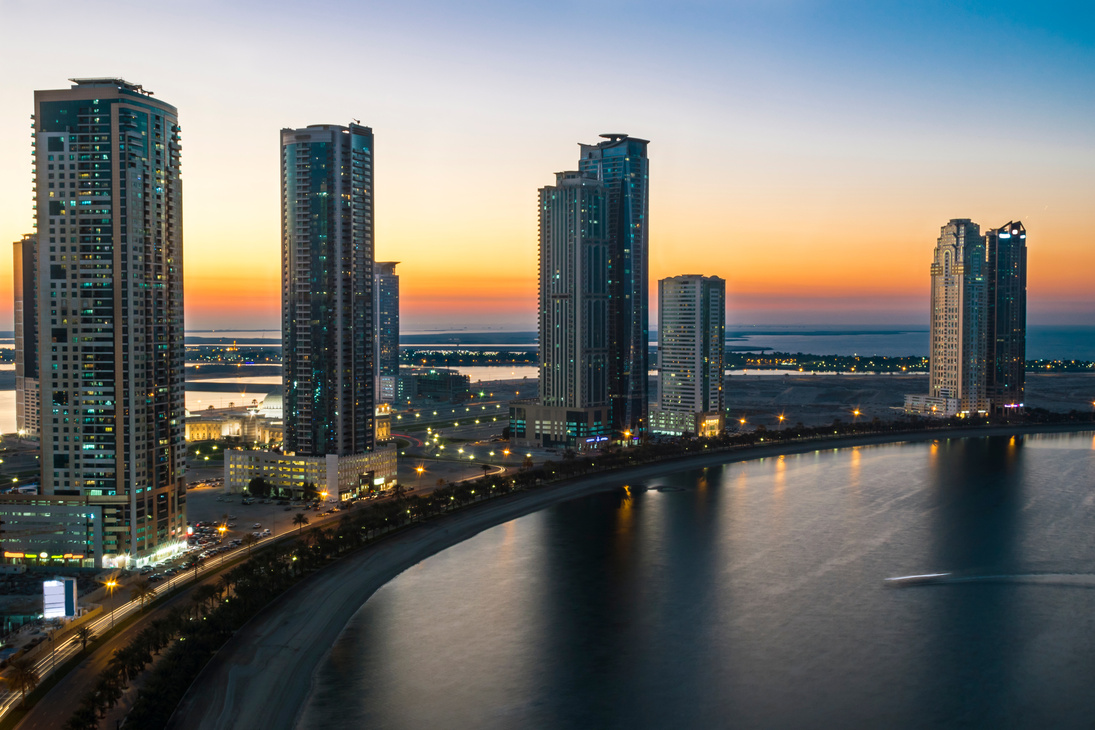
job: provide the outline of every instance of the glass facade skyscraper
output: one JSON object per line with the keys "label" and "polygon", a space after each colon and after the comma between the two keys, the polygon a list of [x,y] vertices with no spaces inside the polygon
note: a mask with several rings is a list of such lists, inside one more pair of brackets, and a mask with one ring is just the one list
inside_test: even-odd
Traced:
{"label": "glass facade skyscraper", "polygon": [[359,454],[374,449],[375,397],[375,330],[373,288],[373,167],[374,140],[371,128],[355,125],[314,125],[301,129],[282,129],[281,136],[282,193],[284,444],[286,452],[310,456]]}
{"label": "glass facade skyscraper", "polygon": [[986,233],[986,253],[988,269],[987,364],[988,396],[992,410],[999,412],[1020,408],[1024,405],[1025,377],[1026,295],[1026,230],[1021,222],[1015,221]]}
{"label": "glass facade skyscraper", "polygon": [[38,305],[38,244],[36,235],[27,235],[13,244],[14,302],[13,312],[16,392],[16,431],[21,437],[38,438],[40,427],[38,325],[37,309]]}
{"label": "glass facade skyscraper", "polygon": [[135,84],[114,78],[74,79],[71,89],[35,92],[34,140],[36,225],[38,240],[38,326],[43,494],[89,496],[112,505],[103,533],[103,558],[122,565],[131,557],[146,562],[185,546],[185,487],[181,136],[176,109]]}
{"label": "glass facade skyscraper", "polygon": [[603,134],[605,141],[592,145],[580,144],[579,171],[603,183],[607,197],[608,231],[609,350],[608,377],[612,427],[617,435],[627,433],[637,434],[647,429],[649,350],[648,308],[649,182],[648,141],[621,134]]}
{"label": "glass facade skyscraper", "polygon": [[378,400],[389,403],[395,399],[396,381],[399,374],[399,276],[394,272],[398,262],[375,262],[374,267],[375,310],[377,323],[376,346],[376,358],[378,378]]}

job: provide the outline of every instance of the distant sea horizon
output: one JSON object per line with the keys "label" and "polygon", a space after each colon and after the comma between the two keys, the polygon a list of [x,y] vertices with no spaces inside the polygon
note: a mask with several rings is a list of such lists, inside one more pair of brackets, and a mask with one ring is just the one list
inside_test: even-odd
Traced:
{"label": "distant sea horizon", "polygon": [[[781,352],[823,355],[898,356],[928,356],[929,330],[927,325],[735,325],[727,326],[726,345],[729,350],[740,352]],[[402,331],[400,344],[407,347],[484,348],[528,350],[537,348],[537,335],[533,329],[414,329]],[[1095,326],[1071,325],[1028,325],[1027,359],[1056,359],[1095,360]],[[280,346],[280,330],[233,329],[229,330],[187,330],[186,344],[196,346],[212,346],[228,344],[259,346]],[[657,331],[651,330],[651,345],[657,345]]]}

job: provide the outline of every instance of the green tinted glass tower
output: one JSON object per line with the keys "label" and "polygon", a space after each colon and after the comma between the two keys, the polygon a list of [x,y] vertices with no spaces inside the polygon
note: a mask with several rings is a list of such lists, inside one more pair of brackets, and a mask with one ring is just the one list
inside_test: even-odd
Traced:
{"label": "green tinted glass tower", "polygon": [[1026,282],[1027,257],[1026,230],[1021,222],[1015,221],[985,233],[986,245],[989,311],[987,316],[988,394],[991,408],[997,412],[1006,413],[1023,408],[1025,388]]}
{"label": "green tinted glass tower", "polygon": [[375,334],[373,284],[373,134],[370,128],[354,124],[348,126],[314,125],[301,129],[284,129],[281,133],[282,196],[284,441],[285,451],[308,456],[360,454],[373,449],[375,413]]}
{"label": "green tinted glass tower", "polygon": [[634,438],[647,429],[649,355],[648,300],[648,269],[649,225],[648,214],[649,164],[647,156],[648,141],[621,134],[603,134],[605,141],[592,145],[580,144],[579,171],[603,183],[608,197],[608,212],[609,359],[608,380],[612,427],[618,437],[629,433]]}

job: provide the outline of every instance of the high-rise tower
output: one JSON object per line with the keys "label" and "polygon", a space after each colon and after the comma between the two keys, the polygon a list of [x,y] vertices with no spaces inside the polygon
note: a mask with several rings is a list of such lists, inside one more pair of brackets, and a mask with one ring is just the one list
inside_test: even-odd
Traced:
{"label": "high-rise tower", "polygon": [[539,339],[540,353],[539,398],[535,403],[511,405],[511,430],[515,445],[555,446],[560,445],[579,449],[609,441],[611,433],[609,388],[610,330],[610,279],[609,270],[608,195],[605,185],[593,176],[579,172],[564,172],[556,174],[556,184],[539,190]]}
{"label": "high-rise tower", "polygon": [[988,288],[987,297],[987,382],[988,396],[992,409],[997,412],[1005,412],[1023,407],[1025,384],[1026,293],[1026,232],[1022,222],[1014,221],[986,233],[986,249]]}
{"label": "high-rise tower", "polygon": [[399,338],[400,334],[399,313],[399,276],[394,272],[398,262],[375,262],[374,269],[375,313],[377,324],[376,347],[376,360],[379,386],[377,399],[384,402],[391,402],[395,400],[396,380],[399,374]]}
{"label": "high-rise tower", "polygon": [[967,219],[953,219],[941,229],[931,268],[930,395],[938,398],[955,399],[958,413],[974,414],[988,410],[986,395],[987,374],[986,347],[987,286],[985,244],[978,225]]}
{"label": "high-rise tower", "polygon": [[370,128],[353,124],[348,126],[318,125],[281,131],[283,279],[283,312],[284,450],[308,456],[361,454],[374,448],[375,392],[373,270],[373,134]]}
{"label": "high-rise tower", "polygon": [[609,365],[608,374],[612,427],[617,437],[625,433],[638,434],[647,428],[649,358],[648,353],[648,258],[649,236],[648,199],[649,165],[647,155],[648,141],[621,134],[604,134],[605,141],[592,145],[580,144],[579,171],[601,182],[607,193],[609,326],[608,333]]}
{"label": "high-rise tower", "polygon": [[721,278],[696,275],[685,275],[659,280],[658,359],[658,404],[651,414],[651,428],[653,432],[674,435],[689,433],[704,436],[717,435],[722,429],[724,413],[723,385],[725,334],[725,281]]}
{"label": "high-rise tower", "polygon": [[16,429],[21,437],[38,438],[40,430],[39,360],[38,341],[38,243],[36,235],[26,235],[13,244],[14,300],[14,339],[16,395]]}
{"label": "high-rise tower", "polygon": [[38,239],[38,343],[41,402],[42,492],[46,495],[83,495],[114,505],[102,536],[104,559],[148,561],[185,546],[185,480],[181,142],[176,109],[137,85],[116,78],[74,79],[71,89],[35,92],[34,142],[36,223]]}

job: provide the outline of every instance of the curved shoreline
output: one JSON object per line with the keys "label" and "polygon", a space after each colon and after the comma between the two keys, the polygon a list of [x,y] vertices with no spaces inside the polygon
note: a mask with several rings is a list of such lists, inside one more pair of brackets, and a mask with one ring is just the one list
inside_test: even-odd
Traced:
{"label": "curved shoreline", "polygon": [[[312,693],[317,669],[352,618],[370,596],[384,584],[422,560],[490,528],[563,501],[616,488],[625,481],[647,479],[678,471],[777,456],[863,446],[973,437],[1095,431],[1095,424],[1047,424],[1043,425],[986,427],[897,434],[883,433],[749,447],[733,451],[717,451],[595,474],[508,495],[461,511],[421,523],[340,560],[295,585],[231,638],[195,679],[171,719],[168,728],[234,728],[238,727],[295,728]],[[301,681],[302,675],[312,678],[306,683]]]}

